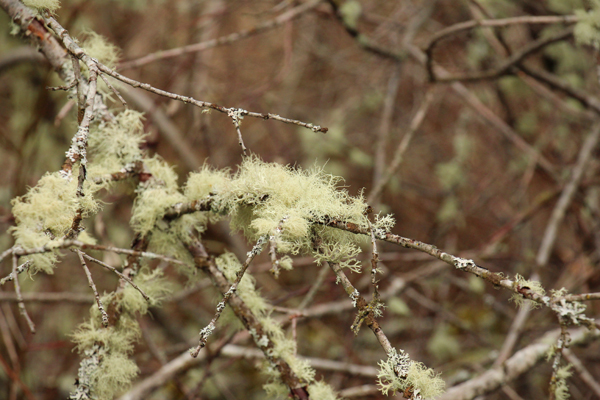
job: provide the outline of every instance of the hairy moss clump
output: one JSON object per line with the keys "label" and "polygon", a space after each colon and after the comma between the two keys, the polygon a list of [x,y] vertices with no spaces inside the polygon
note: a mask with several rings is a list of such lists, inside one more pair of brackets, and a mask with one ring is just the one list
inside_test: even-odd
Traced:
{"label": "hairy moss clump", "polygon": [[[302,383],[313,385],[316,371],[307,362],[296,357],[296,345],[294,341],[286,337],[280,323],[270,317],[270,310],[264,300],[255,287],[255,279],[246,273],[240,282],[236,292],[257,317],[263,327],[265,334],[261,336],[256,332],[250,332],[254,340],[260,348],[273,344],[267,354],[272,357],[278,357],[286,361]],[[217,265],[229,281],[233,281],[241,265],[233,253],[225,253],[216,259]],[[264,387],[268,394],[274,396],[286,392],[285,386],[280,383],[278,371],[266,362],[262,370],[270,378],[268,383]],[[324,383],[318,386],[325,392]],[[329,388],[332,394],[333,390]],[[328,397],[333,399],[336,397]]]}
{"label": "hairy moss clump", "polygon": [[[68,180],[63,178],[59,172],[45,174],[35,187],[31,188],[24,196],[15,198],[12,202],[13,207],[12,211],[18,224],[11,229],[17,245],[27,249],[31,249],[47,245],[51,245],[53,240],[60,239],[70,230],[75,215],[80,210],[84,218],[98,211],[99,205],[95,200],[92,193],[86,191],[83,197],[76,197],[77,183],[76,179]],[[34,263],[29,270],[33,273],[40,271],[51,274],[53,267],[57,260],[57,253],[49,252],[25,257]]]}

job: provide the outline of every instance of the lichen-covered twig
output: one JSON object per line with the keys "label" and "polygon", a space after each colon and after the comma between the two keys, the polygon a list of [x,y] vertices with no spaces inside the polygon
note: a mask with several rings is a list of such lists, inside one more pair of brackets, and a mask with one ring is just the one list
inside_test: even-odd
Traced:
{"label": "lichen-covered twig", "polygon": [[263,247],[267,241],[267,237],[261,237],[253,247],[251,251],[247,253],[247,258],[242,267],[237,273],[235,281],[231,285],[229,289],[225,293],[222,299],[217,305],[215,315],[207,326],[201,330],[198,347],[190,350],[190,354],[194,357],[197,357],[201,349],[205,347],[208,339],[213,332],[216,326],[216,322],[217,322],[230,299],[236,291],[239,284],[252,260],[262,251]]}
{"label": "lichen-covered twig", "polygon": [[242,149],[245,149],[239,128],[239,121],[245,116],[263,119],[271,119],[290,124],[301,126],[316,132],[326,133],[328,128],[300,121],[282,117],[276,114],[268,113],[260,113],[248,111],[238,108],[233,107],[229,108],[212,103],[198,100],[187,96],[180,95],[162,90],[145,83],[140,82],[124,76],[93,58],[86,54],[84,50],[71,38],[66,30],[52,17],[48,16],[44,20],[48,26],[50,26],[61,39],[66,48],[71,54],[84,62],[91,71],[101,72],[129,85],[133,87],[140,88],[158,95],[191,104],[201,108],[212,109],[228,115],[232,120],[236,128]]}

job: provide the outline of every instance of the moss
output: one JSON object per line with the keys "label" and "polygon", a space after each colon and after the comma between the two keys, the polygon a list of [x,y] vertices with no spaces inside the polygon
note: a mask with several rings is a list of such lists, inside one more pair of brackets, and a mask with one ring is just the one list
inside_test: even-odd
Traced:
{"label": "moss", "polygon": [[128,359],[126,355],[121,353],[109,353],[104,356],[98,369],[92,376],[92,380],[95,393],[99,399],[112,399],[130,386],[132,379],[136,377],[139,371],[137,366],[134,361]]}

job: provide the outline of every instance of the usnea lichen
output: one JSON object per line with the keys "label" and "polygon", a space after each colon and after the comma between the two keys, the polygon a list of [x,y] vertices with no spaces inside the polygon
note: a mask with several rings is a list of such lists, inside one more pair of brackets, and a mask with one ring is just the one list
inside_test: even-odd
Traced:
{"label": "usnea lichen", "polygon": [[439,395],[444,392],[445,382],[431,369],[419,362],[411,360],[406,352],[400,350],[392,349],[388,354],[388,358],[379,362],[380,369],[378,376],[378,382],[381,391],[384,395],[393,394],[400,391],[411,390],[417,398],[428,399]]}
{"label": "usnea lichen", "polygon": [[[522,275],[516,274],[514,282],[514,287],[518,289],[526,289],[540,296],[545,296],[545,291],[542,285],[539,281],[526,280]],[[531,307],[536,308],[542,306],[538,303],[530,300],[523,297],[522,295],[516,293],[511,296],[510,300],[514,302],[518,307],[522,306],[525,302],[529,303]]]}
{"label": "usnea lichen", "polygon": [[[103,304],[107,305],[111,304],[111,309],[119,316],[114,325],[109,327],[102,326],[100,312],[97,305],[92,306],[90,320],[80,325],[72,336],[73,341],[76,345],[76,350],[85,357],[79,372],[80,385],[70,398],[79,399],[87,393],[88,398],[111,399],[128,387],[133,379],[138,373],[138,369],[134,361],[128,358],[140,334],[139,328],[136,320],[136,314],[145,314],[150,306],[159,304],[169,292],[169,286],[161,277],[163,271],[157,270],[152,272],[143,271],[135,277],[134,282],[140,288],[151,298],[147,302],[138,291],[129,284],[122,292],[112,292],[102,297]],[[86,382],[82,387],[82,382]]]}
{"label": "usnea lichen", "polygon": [[[16,221],[16,226],[11,228],[16,244],[25,249],[31,249],[47,245],[51,245],[54,241],[62,238],[69,232],[76,214],[81,211],[83,218],[98,212],[99,206],[90,190],[84,191],[85,195],[81,197],[76,196],[77,186],[77,180],[65,180],[58,172],[46,174],[38,181],[37,185],[29,190],[24,196],[15,198],[12,202],[12,211]],[[57,260],[57,252],[48,252],[32,255],[25,258],[32,261],[31,273],[42,271],[49,274],[53,273],[53,267]],[[78,174],[78,167],[74,170]],[[89,189],[89,184],[84,187]]]}

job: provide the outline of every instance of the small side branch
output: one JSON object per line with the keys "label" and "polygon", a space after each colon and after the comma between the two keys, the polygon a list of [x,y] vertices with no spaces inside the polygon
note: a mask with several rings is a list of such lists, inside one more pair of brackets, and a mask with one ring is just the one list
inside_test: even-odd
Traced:
{"label": "small side branch", "polygon": [[35,326],[28,313],[25,307],[22,295],[18,278],[18,274],[17,269],[18,269],[17,256],[13,254],[12,261],[12,273],[14,277],[13,281],[14,283],[15,292],[17,296],[19,311],[26,321],[32,334],[36,334]]}
{"label": "small side branch", "polygon": [[207,326],[200,331],[200,337],[198,346],[195,348],[190,350],[191,357],[197,357],[201,349],[205,347],[208,339],[213,332],[216,326],[216,323],[220,317],[227,303],[231,297],[236,291],[239,284],[252,260],[262,251],[264,245],[267,241],[267,237],[263,235],[257,242],[250,252],[248,252],[246,260],[236,275],[236,279],[225,293],[222,300],[218,304],[216,308],[216,312],[213,318]]}
{"label": "small side branch", "polygon": [[137,285],[128,277],[123,274],[113,267],[101,261],[82,252],[78,252],[85,258],[109,270],[113,272],[122,279],[128,283],[138,291],[146,301],[150,300],[149,296]]}
{"label": "small side branch", "polygon": [[103,305],[99,295],[95,284],[92,278],[91,273],[84,259],[83,254],[80,250],[76,250],[80,261],[80,263],[85,272],[88,282],[88,283],[94,294],[95,299],[99,310],[101,314],[102,322],[104,327],[108,327],[109,323],[109,319],[105,309]]}

